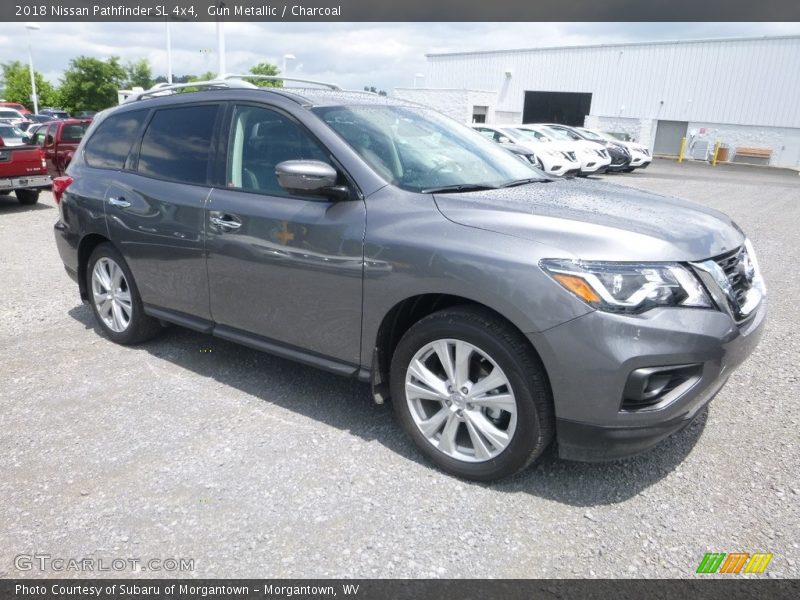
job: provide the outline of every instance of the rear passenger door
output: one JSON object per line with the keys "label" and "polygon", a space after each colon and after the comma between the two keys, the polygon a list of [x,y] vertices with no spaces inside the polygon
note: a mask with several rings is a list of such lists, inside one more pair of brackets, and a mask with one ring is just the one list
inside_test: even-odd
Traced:
{"label": "rear passenger door", "polygon": [[339,200],[293,196],[279,185],[275,173],[275,166],[282,161],[305,159],[324,161],[334,166],[329,152],[292,116],[275,108],[244,104],[231,106],[225,138],[226,157],[219,176],[224,185],[214,189],[207,204],[206,225],[211,310],[218,335],[244,342],[243,335],[261,339],[261,343],[277,342],[352,364],[359,364],[360,350],[363,255],[362,246],[366,223],[366,209],[362,199]]}
{"label": "rear passenger door", "polygon": [[[106,192],[105,205],[110,236],[117,244],[131,268],[147,312],[158,315],[157,310],[168,310],[174,319],[176,312],[209,320],[208,282],[204,253],[204,204],[210,192],[209,178],[219,114],[221,110],[221,103],[204,103],[177,107],[166,106],[154,109],[146,115],[140,143]],[[120,132],[117,139],[130,140],[130,132]],[[117,125],[123,130],[136,125],[121,122]],[[115,131],[110,128],[105,135],[112,137]]]}

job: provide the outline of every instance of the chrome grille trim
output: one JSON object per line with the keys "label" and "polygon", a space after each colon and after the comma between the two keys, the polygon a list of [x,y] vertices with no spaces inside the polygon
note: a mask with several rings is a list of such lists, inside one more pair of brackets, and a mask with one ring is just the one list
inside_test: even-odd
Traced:
{"label": "chrome grille trim", "polygon": [[747,270],[750,263],[746,248],[742,246],[733,251],[702,262],[691,263],[716,302],[720,308],[726,311],[738,324],[748,319],[761,302],[763,297],[762,291],[752,285],[753,272]]}

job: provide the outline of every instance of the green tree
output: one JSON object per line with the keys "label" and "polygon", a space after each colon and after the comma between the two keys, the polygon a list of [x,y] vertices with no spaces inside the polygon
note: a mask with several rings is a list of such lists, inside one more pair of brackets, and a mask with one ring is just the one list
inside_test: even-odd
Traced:
{"label": "green tree", "polygon": [[[187,83],[197,81],[207,81],[217,79],[217,74],[210,71],[204,73],[196,76],[193,75],[187,76],[187,80],[184,82]],[[181,78],[173,78],[173,83],[181,83],[177,80]]]}
{"label": "green tree", "polygon": [[120,63],[118,57],[112,57],[106,60],[102,60],[85,56],[80,56],[71,60],[69,68],[64,72],[60,90],[62,106],[69,112],[76,112],[80,110],[102,110],[116,104],[118,100],[117,92],[125,87],[126,79],[126,70]]}
{"label": "green tree", "polygon": [[133,62],[128,62],[124,67],[126,75],[126,87],[131,90],[134,87],[141,87],[147,90],[155,84],[151,67],[147,59],[143,59]]}
{"label": "green tree", "polygon": [[[276,76],[281,73],[276,65],[266,62],[261,62],[251,67],[249,71],[251,74],[265,76]],[[283,87],[283,80],[266,80],[252,79],[251,82],[257,86],[262,87]]]}
{"label": "green tree", "polygon": [[387,96],[387,92],[384,90],[379,90],[374,86],[364,86],[364,91],[366,91],[377,94],[381,96]]}
{"label": "green tree", "polygon": [[[33,110],[32,93],[29,67],[20,61],[12,61],[1,65],[2,73],[2,82],[0,86],[4,89],[2,96],[7,102],[18,102]],[[58,104],[58,98],[57,89],[49,82],[38,71],[34,71],[39,107],[48,106],[54,106]]]}

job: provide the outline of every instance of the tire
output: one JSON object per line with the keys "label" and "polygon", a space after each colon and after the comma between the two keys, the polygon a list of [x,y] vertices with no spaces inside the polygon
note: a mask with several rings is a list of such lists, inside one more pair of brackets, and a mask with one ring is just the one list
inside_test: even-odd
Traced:
{"label": "tire", "polygon": [[[159,322],[145,314],[139,293],[130,269],[121,254],[109,243],[102,243],[96,247],[90,256],[86,269],[87,287],[90,303],[96,320],[105,335],[114,342],[125,345],[140,343],[153,338],[161,329]],[[105,296],[107,304],[102,301]]]}
{"label": "tire", "polygon": [[623,172],[628,173],[632,172],[636,169],[633,167],[629,167],[622,170]]}
{"label": "tire", "polygon": [[[391,364],[390,382],[393,407],[401,425],[421,452],[444,471],[463,478],[478,481],[489,481],[509,476],[522,470],[542,454],[554,436],[553,403],[545,372],[540,360],[522,335],[507,322],[487,311],[468,307],[456,307],[434,313],[420,320],[407,331],[395,349]],[[443,354],[449,358],[451,378],[440,358]],[[462,387],[449,392],[449,382]]]}
{"label": "tire", "polygon": [[37,203],[39,198],[40,190],[26,189],[18,189],[14,191],[19,203],[23,205],[32,205]]}

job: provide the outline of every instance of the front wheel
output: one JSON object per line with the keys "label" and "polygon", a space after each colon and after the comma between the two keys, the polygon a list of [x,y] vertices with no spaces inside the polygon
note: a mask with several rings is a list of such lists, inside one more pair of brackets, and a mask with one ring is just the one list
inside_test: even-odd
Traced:
{"label": "front wheel", "polygon": [[23,205],[32,205],[37,203],[39,198],[40,190],[26,189],[18,189],[14,191],[19,203]]}
{"label": "front wheel", "polygon": [[544,370],[538,357],[521,334],[505,321],[486,311],[469,308],[453,308],[434,313],[412,326],[398,344],[391,364],[391,388],[394,408],[403,427],[420,450],[439,467],[452,474],[472,480],[487,481],[505,477],[524,469],[542,453],[552,439],[554,427],[552,401]]}
{"label": "front wheel", "polygon": [[159,322],[144,313],[143,305],[131,272],[121,254],[110,243],[104,243],[97,246],[90,256],[87,267],[87,285],[91,305],[96,319],[103,331],[112,341],[122,344],[133,344],[149,340],[161,330]]}

